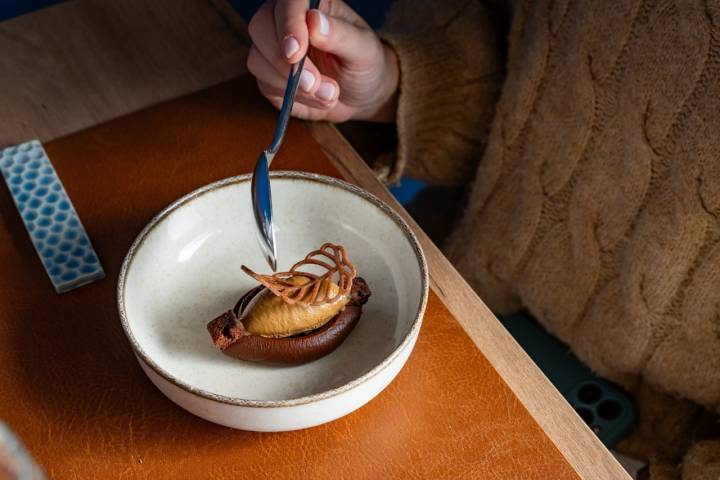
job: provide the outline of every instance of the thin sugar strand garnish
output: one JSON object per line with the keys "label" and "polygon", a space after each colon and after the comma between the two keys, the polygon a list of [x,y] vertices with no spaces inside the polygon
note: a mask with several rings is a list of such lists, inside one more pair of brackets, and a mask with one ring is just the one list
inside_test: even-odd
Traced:
{"label": "thin sugar strand garnish", "polygon": [[[293,265],[289,271],[276,273],[269,275],[258,274],[244,265],[241,266],[242,270],[288,304],[297,304],[311,306],[317,306],[333,302],[343,296],[349,295],[355,277],[357,273],[355,267],[348,257],[344,246],[326,243],[318,249],[311,252],[302,260]],[[316,265],[326,269],[322,275],[301,271],[300,268],[307,265]],[[290,277],[299,276],[309,278],[308,282],[302,285],[295,285],[289,282]],[[330,283],[337,274],[337,284],[339,288],[337,294],[331,297]]]}

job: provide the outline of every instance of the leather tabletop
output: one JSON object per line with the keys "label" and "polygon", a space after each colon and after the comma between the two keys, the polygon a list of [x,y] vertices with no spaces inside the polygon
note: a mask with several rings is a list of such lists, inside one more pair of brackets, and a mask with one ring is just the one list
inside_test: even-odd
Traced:
{"label": "leather tabletop", "polygon": [[[384,392],[360,410],[338,421],[309,430],[274,434],[249,433],[220,427],[190,415],[166,399],[144,376],[122,331],[116,309],[115,288],[121,262],[131,242],[150,218],[167,204],[191,190],[218,179],[250,171],[258,154],[269,142],[277,115],[260,97],[251,80],[243,78],[139,112],[46,144],[47,150],[93,242],[108,275],[103,280],[62,295],[55,294],[5,187],[0,188],[0,416],[9,424],[52,478],[316,478],[321,479],[454,478],[575,478],[575,472],[436,296],[432,293],[418,343],[404,370]],[[306,170],[335,176],[339,174],[301,123],[292,122],[274,168]]]}

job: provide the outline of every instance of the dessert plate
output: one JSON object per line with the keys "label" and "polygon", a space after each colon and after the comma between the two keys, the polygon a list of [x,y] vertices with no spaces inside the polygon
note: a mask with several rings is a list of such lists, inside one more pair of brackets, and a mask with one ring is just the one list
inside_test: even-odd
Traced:
{"label": "dessert plate", "polygon": [[132,245],[124,261],[118,282],[118,304],[122,325],[141,366],[152,382],[172,401],[195,415],[225,426],[253,431],[283,431],[311,427],[342,417],[367,403],[390,383],[404,365],[416,341],[428,295],[428,275],[424,255],[411,229],[389,206],[371,194],[355,186],[333,178],[303,172],[275,172],[271,175],[278,251],[278,269],[285,269],[327,241],[345,246],[361,277],[365,278],[373,293],[356,328],[334,352],[316,361],[293,367],[275,367],[245,362],[223,355],[213,344],[206,329],[207,322],[232,306],[244,292],[258,284],[239,269],[242,263],[261,273],[268,269],[256,240],[253,212],[250,206],[250,175],[226,179],[201,188],[174,202],[151,220]]}

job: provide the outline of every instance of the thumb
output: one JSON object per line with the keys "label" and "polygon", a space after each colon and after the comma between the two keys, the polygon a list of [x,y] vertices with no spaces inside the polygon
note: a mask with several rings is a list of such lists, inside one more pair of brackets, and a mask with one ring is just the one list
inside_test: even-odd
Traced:
{"label": "thumb", "polygon": [[346,65],[362,63],[372,59],[375,52],[373,46],[377,43],[375,34],[370,28],[364,28],[336,17],[332,17],[316,9],[307,12],[307,24],[309,32],[309,40],[311,45],[318,50],[335,55]]}

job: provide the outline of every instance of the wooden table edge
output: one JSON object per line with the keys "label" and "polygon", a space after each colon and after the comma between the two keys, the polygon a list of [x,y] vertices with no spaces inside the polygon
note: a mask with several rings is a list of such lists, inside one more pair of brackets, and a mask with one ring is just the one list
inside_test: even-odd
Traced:
{"label": "wooden table edge", "polygon": [[439,249],[395,199],[334,125],[323,122],[306,123],[306,127],[346,180],[364,188],[389,204],[406,220],[420,241],[428,262],[431,287],[476,345],[480,349],[518,398],[581,478],[602,479],[630,478],[624,469],[507,331]]}

